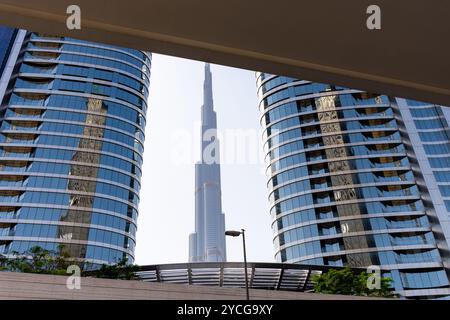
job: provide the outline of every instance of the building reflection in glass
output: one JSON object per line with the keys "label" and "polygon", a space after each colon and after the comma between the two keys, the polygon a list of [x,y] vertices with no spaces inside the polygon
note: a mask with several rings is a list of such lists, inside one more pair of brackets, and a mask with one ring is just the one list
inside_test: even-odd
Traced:
{"label": "building reflection in glass", "polygon": [[[87,104],[87,109],[89,113],[87,114],[83,134],[86,138],[80,138],[78,150],[74,152],[72,161],[81,164],[71,164],[69,175],[74,177],[68,179],[69,203],[70,208],[61,217],[61,223],[58,229],[58,236],[60,239],[73,240],[80,240],[87,243],[90,229],[85,226],[91,224],[92,211],[94,200],[94,195],[83,195],[83,193],[94,194],[96,190],[98,167],[100,161],[102,146],[102,140],[104,132],[105,116],[107,109],[101,99],[89,98]],[[61,247],[61,250],[72,257],[85,258],[87,248],[87,244],[76,244],[73,241],[68,244]],[[83,228],[79,224],[85,225]]]}

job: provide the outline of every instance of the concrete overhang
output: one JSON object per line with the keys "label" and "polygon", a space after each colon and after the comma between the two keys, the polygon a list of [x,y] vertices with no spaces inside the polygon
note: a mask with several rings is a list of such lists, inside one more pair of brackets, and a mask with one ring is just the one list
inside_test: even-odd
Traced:
{"label": "concrete overhang", "polygon": [[[267,1],[263,0],[126,0],[88,0],[0,0],[0,24],[51,34],[57,34],[94,41],[103,42],[165,54],[276,74],[281,74],[314,81],[329,83],[375,92],[433,102],[439,104],[450,105],[450,45],[447,40],[450,33],[450,6],[447,1],[381,0],[316,0],[312,1],[290,0]],[[69,30],[66,26],[66,7],[75,3],[81,7],[81,30]],[[370,30],[366,28],[367,6],[375,4],[381,8],[381,30]]]}

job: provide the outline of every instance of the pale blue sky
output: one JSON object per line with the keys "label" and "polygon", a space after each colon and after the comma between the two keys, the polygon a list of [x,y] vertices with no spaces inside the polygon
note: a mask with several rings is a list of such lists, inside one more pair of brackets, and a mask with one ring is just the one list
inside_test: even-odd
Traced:
{"label": "pale blue sky", "polygon": [[[203,69],[204,64],[201,62],[154,54],[153,58],[146,135],[136,253],[136,263],[141,265],[152,264],[184,262],[188,261],[188,234],[194,230],[194,162],[198,160],[200,109],[202,103]],[[263,161],[256,161],[255,149],[251,151],[253,158],[248,157],[247,164],[226,162],[222,167],[222,203],[226,218],[226,229],[246,228],[248,261],[273,261],[273,248],[267,197],[266,180]],[[255,81],[255,72],[216,65],[211,65],[215,109],[217,113],[219,134],[236,133],[236,129],[256,133],[253,145],[261,146],[261,141]],[[227,247],[228,261],[242,261],[242,244],[241,239],[227,237]],[[232,139],[222,138],[221,143],[224,147],[222,159],[227,156],[231,161],[235,157]],[[192,153],[192,157],[188,157],[186,150]]]}

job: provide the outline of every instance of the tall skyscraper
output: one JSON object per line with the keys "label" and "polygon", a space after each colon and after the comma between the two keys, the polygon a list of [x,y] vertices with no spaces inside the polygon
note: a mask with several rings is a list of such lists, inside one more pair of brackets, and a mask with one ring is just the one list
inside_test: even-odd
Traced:
{"label": "tall skyscraper", "polygon": [[204,100],[201,112],[202,121],[201,134],[201,160],[195,166],[195,232],[189,235],[189,262],[219,262],[226,261],[225,228],[225,216],[222,212],[221,197],[220,164],[219,141],[217,138],[217,126],[216,113],[213,108],[212,81],[212,77],[209,64],[205,64],[204,95]]}
{"label": "tall skyscraper", "polygon": [[450,209],[450,159],[450,138],[448,126],[450,110],[442,107],[336,86],[261,73],[257,73],[257,81],[267,167],[269,193],[276,260],[282,262],[359,267],[379,265],[386,276],[391,277],[396,291],[405,297],[450,298],[449,273]]}
{"label": "tall skyscraper", "polygon": [[0,96],[2,102],[0,112],[0,254],[9,255],[26,251],[35,245],[57,252],[64,252],[84,263],[94,264],[113,263],[125,258],[130,262],[134,261],[135,236],[139,197],[141,171],[151,59],[151,54],[135,50],[63,37],[45,35],[19,30],[10,41],[7,60],[2,75],[2,84],[7,86]]}

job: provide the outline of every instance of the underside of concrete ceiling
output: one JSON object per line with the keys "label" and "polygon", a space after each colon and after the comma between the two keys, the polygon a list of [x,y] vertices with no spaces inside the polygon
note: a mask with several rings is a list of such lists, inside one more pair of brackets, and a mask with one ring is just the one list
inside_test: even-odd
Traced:
{"label": "underside of concrete ceiling", "polygon": [[[125,1],[113,0],[0,0],[0,24],[48,34],[61,35],[93,41],[102,42],[165,54],[276,74],[286,75],[308,80],[345,86],[374,92],[450,105],[450,45],[448,40],[450,33],[450,4],[444,0],[423,1],[405,0],[348,0],[344,1],[328,0],[279,0],[275,1],[257,0],[129,0]],[[81,10],[81,29],[69,30],[66,25],[67,7],[75,3]],[[375,3],[380,9],[380,29],[368,29],[366,22],[374,17],[366,8]]]}

